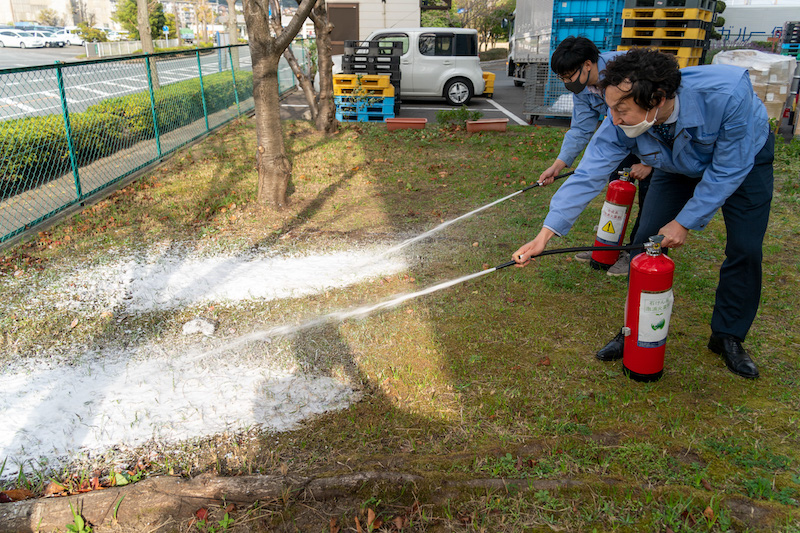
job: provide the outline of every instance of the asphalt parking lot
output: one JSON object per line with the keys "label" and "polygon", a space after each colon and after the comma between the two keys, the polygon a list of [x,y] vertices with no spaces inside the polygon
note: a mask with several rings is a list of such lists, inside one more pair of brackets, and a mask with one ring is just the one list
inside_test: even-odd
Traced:
{"label": "asphalt parking lot", "polygon": [[68,62],[82,60],[77,57],[85,54],[85,50],[83,46],[67,45],[63,47],[28,48],[24,49],[8,47],[4,47],[0,53],[0,69],[16,68],[43,65],[51,65],[57,61]]}
{"label": "asphalt parking lot", "polygon": [[[481,63],[483,70],[495,73],[495,90],[493,98],[477,97],[472,99],[468,109],[481,112],[484,118],[508,118],[511,125],[527,125],[527,118],[524,112],[525,88],[516,87],[506,73],[506,64],[504,60]],[[0,69],[16,68],[52,64],[57,61],[68,62],[83,61],[84,47],[66,45],[62,48],[46,48],[30,49],[4,48],[0,54]],[[84,83],[67,96],[74,102],[87,101],[87,105],[97,98],[101,99],[112,94],[134,92],[146,86],[145,77],[126,79],[122,72],[105,80],[94,79],[95,85]],[[38,88],[33,87],[22,92],[26,97],[10,103],[4,114],[8,118],[35,110],[45,112],[41,107],[48,107],[48,103],[58,107],[57,99],[50,101],[54,95],[44,94],[53,90],[50,86]],[[454,109],[441,99],[403,99],[399,116],[427,118],[429,124],[435,123],[437,111]],[[299,119],[307,115],[308,110],[302,94],[297,90],[282,101],[282,114],[284,118]],[[538,119],[536,124],[568,125],[568,119]],[[181,79],[190,72],[183,73],[178,71],[171,75]]]}
{"label": "asphalt parking lot", "polygon": [[[506,64],[504,60],[481,62],[482,70],[494,73],[495,77],[494,94],[492,98],[478,97],[473,98],[468,107],[472,111],[478,111],[483,113],[483,118],[509,118],[509,125],[528,125],[527,118],[524,112],[525,88],[514,86],[513,80],[506,75]],[[445,103],[444,99],[402,99],[399,117],[413,117],[426,118],[429,124],[435,123],[437,111],[455,109]],[[307,115],[308,108],[302,93],[298,90],[283,100],[282,107],[282,118],[287,119],[300,119]],[[535,124],[568,126],[570,120],[566,118],[542,118],[537,120]]]}

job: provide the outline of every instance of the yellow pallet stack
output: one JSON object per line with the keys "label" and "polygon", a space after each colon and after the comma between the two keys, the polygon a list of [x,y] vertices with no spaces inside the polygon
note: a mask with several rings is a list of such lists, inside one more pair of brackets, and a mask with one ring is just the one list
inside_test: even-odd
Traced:
{"label": "yellow pallet stack", "polygon": [[489,98],[493,98],[494,87],[496,75],[491,72],[483,71],[482,75],[485,85],[483,96]]}
{"label": "yellow pallet stack", "polygon": [[395,116],[395,87],[391,82],[390,75],[354,74],[338,74],[333,77],[334,100],[336,108],[336,118],[341,122],[382,122]]}
{"label": "yellow pallet stack", "polygon": [[623,21],[622,38],[617,50],[624,51],[639,47],[655,48],[663,52],[675,55],[681,68],[703,64],[709,41],[709,36],[716,6],[716,0],[626,0],[622,16]]}

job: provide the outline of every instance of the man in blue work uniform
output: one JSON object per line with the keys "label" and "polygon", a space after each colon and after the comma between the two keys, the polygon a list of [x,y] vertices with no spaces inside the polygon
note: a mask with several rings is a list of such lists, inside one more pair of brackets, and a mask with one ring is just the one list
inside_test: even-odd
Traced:
{"label": "man in blue work uniform", "polygon": [[[663,234],[662,248],[675,248],[684,244],[690,230],[703,230],[720,207],[727,230],[726,257],[720,269],[708,349],[722,356],[729,370],[745,378],[758,378],[759,371],[742,344],[755,317],[760,301],[762,245],[768,221],[773,187],[774,134],[770,131],[766,109],[754,93],[747,70],[735,66],[713,65],[679,69],[674,57],[651,50],[635,49],[607,63],[603,86],[610,113],[593,137],[577,170],[552,197],[550,210],[537,237],[514,252],[514,260],[522,266],[541,253],[552,236],[566,234],[587,204],[604,189],[605,177],[631,150],[655,169],[635,242],[640,243],[652,235]],[[601,361],[621,359],[624,339],[622,332],[596,354]]]}
{"label": "man in blue work uniform", "polygon": [[[586,38],[569,36],[558,45],[551,58],[551,68],[564,83],[565,87],[573,93],[573,111],[569,130],[566,132],[559,155],[554,163],[540,175],[538,182],[545,185],[551,183],[554,177],[561,173],[565,167],[569,167],[588,144],[601,119],[608,115],[608,108],[598,85],[602,80],[606,63],[624,52],[605,52],[601,54],[593,42]],[[617,180],[619,171],[625,168],[631,168],[630,176],[639,182],[639,212],[631,230],[631,239],[635,235],[649,184],[649,177],[652,170],[650,166],[643,165],[635,155],[630,154],[609,174],[609,181]],[[607,274],[613,276],[623,276],[628,274],[630,256],[623,250],[617,262],[608,269]],[[590,262],[592,252],[582,252],[576,255],[575,259],[581,262]]]}

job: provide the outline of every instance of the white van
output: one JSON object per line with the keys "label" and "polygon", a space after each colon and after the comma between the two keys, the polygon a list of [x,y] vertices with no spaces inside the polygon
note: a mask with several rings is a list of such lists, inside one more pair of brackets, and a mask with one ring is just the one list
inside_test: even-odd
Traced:
{"label": "white van", "polygon": [[[374,31],[367,37],[366,41],[400,41],[403,45],[403,52],[400,61],[400,93],[402,98],[427,97],[443,97],[451,105],[459,106],[468,104],[472,97],[484,93],[484,81],[478,54],[478,41],[476,29],[429,27],[431,28],[393,28]],[[334,73],[341,73],[342,56],[334,56]]]}
{"label": "white van", "polygon": [[52,34],[60,40],[65,41],[71,45],[77,45],[81,46],[84,44],[84,40],[80,34],[80,28],[73,26],[69,26]]}

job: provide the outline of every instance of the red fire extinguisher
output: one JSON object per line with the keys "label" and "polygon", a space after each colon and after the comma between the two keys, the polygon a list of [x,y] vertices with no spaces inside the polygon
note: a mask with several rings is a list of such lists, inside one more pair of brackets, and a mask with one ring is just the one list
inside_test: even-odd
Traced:
{"label": "red fire extinguisher", "polygon": [[[620,178],[610,182],[601,214],[594,246],[598,247],[607,246],[620,246],[624,238],[630,214],[636,193],[636,186],[631,182],[630,173],[630,167],[618,172]],[[616,262],[619,256],[619,251],[607,251],[595,250],[592,254],[590,264],[595,269],[607,270]]]}
{"label": "red fire extinguisher", "polygon": [[633,258],[630,265],[629,285],[625,308],[625,316],[623,362],[623,371],[631,378],[637,381],[657,381],[662,375],[663,371],[666,342],[673,302],[672,286],[675,266],[673,261],[661,252],[662,235],[650,237],[650,242],[645,244],[645,252]]}

